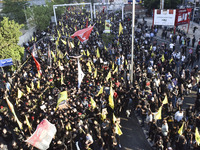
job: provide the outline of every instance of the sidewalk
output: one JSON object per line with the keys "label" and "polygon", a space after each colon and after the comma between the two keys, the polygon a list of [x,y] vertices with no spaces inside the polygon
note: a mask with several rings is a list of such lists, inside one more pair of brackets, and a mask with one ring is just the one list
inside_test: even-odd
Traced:
{"label": "sidewalk", "polygon": [[[185,31],[185,32],[191,39],[192,41],[193,35],[195,35],[196,40],[195,47],[196,48],[197,43],[200,37],[200,24],[198,24],[194,22],[190,21],[189,29],[188,31],[188,35],[187,32],[188,24],[186,24],[178,26],[179,29]],[[145,18],[145,21],[147,21],[147,23],[149,26],[153,26],[152,25],[153,18],[151,17],[147,18]],[[193,33],[193,27],[196,26],[198,29],[194,32],[196,33]],[[140,22],[142,22],[143,19],[141,18],[137,20]],[[160,37],[161,34],[159,32],[157,37]],[[160,29],[159,31],[161,31]],[[191,42],[190,43],[191,45]]]}

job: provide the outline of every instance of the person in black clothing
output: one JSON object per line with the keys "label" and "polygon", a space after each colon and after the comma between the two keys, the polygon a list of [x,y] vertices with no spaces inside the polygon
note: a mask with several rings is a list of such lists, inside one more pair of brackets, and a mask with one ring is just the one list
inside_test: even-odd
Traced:
{"label": "person in black clothing", "polygon": [[186,149],[189,150],[190,150],[193,143],[193,134],[190,127],[188,126],[186,131],[185,129],[185,132],[183,134],[185,137],[187,141]]}
{"label": "person in black clothing", "polygon": [[193,27],[193,33],[195,33],[196,29],[199,29],[196,27],[197,26]]}
{"label": "person in black clothing", "polygon": [[196,40],[195,35],[193,35],[192,42],[192,47],[194,47]]}

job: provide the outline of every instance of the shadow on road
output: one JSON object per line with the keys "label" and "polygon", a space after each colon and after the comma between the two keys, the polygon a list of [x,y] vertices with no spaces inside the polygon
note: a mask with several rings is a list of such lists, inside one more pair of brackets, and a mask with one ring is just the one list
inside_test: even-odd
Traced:
{"label": "shadow on road", "polygon": [[152,149],[147,141],[142,129],[139,124],[137,119],[134,114],[130,117],[132,118],[121,117],[121,122],[123,135],[121,135],[120,139],[122,147],[122,150],[150,150]]}

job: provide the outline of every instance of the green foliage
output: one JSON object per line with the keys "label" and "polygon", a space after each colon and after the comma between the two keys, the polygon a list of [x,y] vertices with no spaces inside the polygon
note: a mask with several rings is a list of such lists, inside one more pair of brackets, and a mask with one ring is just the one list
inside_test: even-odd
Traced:
{"label": "green foliage", "polygon": [[177,5],[181,4],[181,0],[165,0],[164,8],[167,9],[176,9],[177,7]]}
{"label": "green foliage", "polygon": [[19,37],[23,34],[20,31],[20,30],[23,26],[24,25],[20,25],[13,20],[9,21],[8,18],[4,17],[3,19],[4,20],[0,22],[0,59],[12,58],[14,61],[16,60],[20,61],[24,54],[24,48],[18,45],[17,44],[19,40]]}
{"label": "green foliage", "polygon": [[[34,6],[30,8],[27,8],[26,13],[28,18],[31,18],[31,23],[36,25],[36,27],[40,30],[45,30],[49,25],[51,20],[51,16],[54,16],[53,9],[53,5],[59,4],[63,4],[68,3],[69,0],[55,0],[51,2],[47,2],[46,0],[46,5],[44,6]],[[56,12],[57,18],[61,16],[63,14],[66,9],[66,7],[58,7],[56,10]]]}
{"label": "green foliage", "polygon": [[[144,0],[144,5],[148,10],[159,9],[160,7],[160,0]],[[176,9],[177,8],[177,4],[178,6],[181,2],[181,0],[165,0],[164,7],[164,9]]]}
{"label": "green foliage", "polygon": [[12,1],[14,0],[4,0],[2,13],[3,13],[12,20],[14,20],[20,24],[25,23],[26,21],[24,10],[27,7],[28,3],[24,0],[18,0]]}
{"label": "green foliage", "polygon": [[149,10],[158,9],[160,5],[160,0],[144,0],[144,6]]}
{"label": "green foliage", "polygon": [[102,35],[102,39],[106,46],[107,45],[113,43],[114,35],[113,34],[109,34],[105,33],[103,34]]}
{"label": "green foliage", "polygon": [[46,6],[34,6],[33,9],[33,15],[34,21],[38,29],[43,30],[45,30],[50,23],[51,17],[50,11],[50,7]]}

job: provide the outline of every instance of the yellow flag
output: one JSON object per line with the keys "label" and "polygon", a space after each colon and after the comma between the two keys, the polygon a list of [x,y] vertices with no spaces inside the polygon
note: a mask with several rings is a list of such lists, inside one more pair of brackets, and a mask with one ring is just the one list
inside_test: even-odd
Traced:
{"label": "yellow flag", "polygon": [[164,62],[165,60],[164,53],[161,58],[161,61]]}
{"label": "yellow flag", "polygon": [[87,48],[87,55],[89,58],[90,54]]}
{"label": "yellow flag", "polygon": [[107,51],[106,45],[105,47],[104,45],[104,49]]}
{"label": "yellow flag", "polygon": [[86,55],[85,51],[83,49],[81,52],[82,55]]}
{"label": "yellow flag", "polygon": [[103,85],[96,96],[98,96],[103,93],[104,87]]}
{"label": "yellow flag", "polygon": [[125,60],[125,65],[127,65],[127,60]]}
{"label": "yellow flag", "polygon": [[116,130],[118,131],[116,131],[119,136],[121,136],[123,134],[118,124],[116,124]]}
{"label": "yellow flag", "polygon": [[70,41],[71,48],[74,48],[75,47],[73,43],[71,42]]}
{"label": "yellow flag", "polygon": [[61,39],[61,40],[65,46],[67,44],[66,41],[65,41]]}
{"label": "yellow flag", "polygon": [[161,106],[158,111],[156,115],[155,114],[155,119],[158,120],[162,119],[162,106]]}
{"label": "yellow flag", "polygon": [[117,72],[118,72],[118,67],[117,65],[113,73],[113,74]]}
{"label": "yellow flag", "polygon": [[88,72],[91,73],[92,72],[90,63],[89,61],[86,65],[88,66]]}
{"label": "yellow flag", "polygon": [[30,132],[31,132],[32,128],[32,126],[31,126],[27,116],[25,114],[26,123],[28,127]]}
{"label": "yellow flag", "polygon": [[107,74],[106,81],[108,81],[111,77],[111,72],[109,70],[108,76]]}
{"label": "yellow flag", "polygon": [[162,103],[165,104],[169,103],[168,102],[168,100],[167,95],[166,95]]}
{"label": "yellow flag", "polygon": [[99,37],[99,32],[97,31],[96,32],[96,33]]}
{"label": "yellow flag", "polygon": [[113,109],[114,109],[114,104],[113,95],[114,93],[112,87],[112,82],[110,88],[109,102],[109,106]]}
{"label": "yellow flag", "polygon": [[68,99],[68,96],[67,91],[62,91],[64,92],[60,92],[58,98],[56,110],[58,108],[59,104],[63,101]]}
{"label": "yellow flag", "polygon": [[34,84],[32,80],[31,84],[31,88],[33,91],[34,87]]}
{"label": "yellow flag", "polygon": [[112,63],[112,70],[114,70],[114,63]]}
{"label": "yellow flag", "polygon": [[119,27],[119,37],[122,32],[123,34],[123,28],[121,24],[120,22]]}
{"label": "yellow flag", "polygon": [[40,80],[38,80],[37,83],[37,89],[40,89]]}
{"label": "yellow flag", "polygon": [[150,50],[152,50],[152,44],[150,47]]}
{"label": "yellow flag", "polygon": [[23,129],[22,123],[20,122],[15,112],[13,104],[9,101],[7,97],[6,96],[6,101],[8,105],[8,106],[10,109],[10,110],[13,114],[15,118],[15,119],[17,122],[20,129]]}
{"label": "yellow flag", "polygon": [[35,41],[37,41],[37,37],[35,35]]}
{"label": "yellow flag", "polygon": [[90,63],[93,68],[95,68],[95,67],[92,60],[90,58]]}
{"label": "yellow flag", "polygon": [[61,85],[63,85],[64,84],[63,73],[61,73]]}
{"label": "yellow flag", "polygon": [[169,62],[170,65],[173,60],[173,58],[171,58]]}
{"label": "yellow flag", "polygon": [[18,88],[18,98],[21,98],[23,96],[23,92]]}
{"label": "yellow flag", "polygon": [[200,144],[200,135],[197,127],[196,126],[195,133],[195,139],[198,145]]}
{"label": "yellow flag", "polygon": [[57,30],[58,36],[59,39],[61,36],[60,32],[58,31],[60,30]]}
{"label": "yellow flag", "polygon": [[52,50],[51,53],[54,59],[54,62],[56,62],[56,57],[54,53],[53,52]]}
{"label": "yellow flag", "polygon": [[100,58],[100,56],[99,49],[97,47],[96,53],[96,57],[99,58]]}
{"label": "yellow flag", "polygon": [[91,103],[91,105],[94,109],[96,106],[96,102],[92,99],[94,98],[90,97]]}
{"label": "yellow flag", "polygon": [[34,41],[34,37],[32,35],[32,41]]}
{"label": "yellow flag", "polygon": [[31,92],[30,88],[26,85],[27,92],[30,93]]}
{"label": "yellow flag", "polygon": [[58,38],[55,43],[57,47],[59,44],[59,38]]}
{"label": "yellow flag", "polygon": [[94,77],[95,79],[97,76],[97,68],[95,68]]}
{"label": "yellow flag", "polygon": [[184,128],[183,130],[184,126],[184,122],[183,122],[181,127],[178,131],[178,134],[181,135],[183,134]]}
{"label": "yellow flag", "polygon": [[41,75],[38,69],[38,78],[41,78]]}
{"label": "yellow flag", "polygon": [[113,112],[113,123],[115,123],[117,119],[116,118]]}
{"label": "yellow flag", "polygon": [[102,114],[101,112],[101,120],[107,119],[106,118],[106,114]]}
{"label": "yellow flag", "polygon": [[80,45],[80,39],[78,42],[78,45]]}

